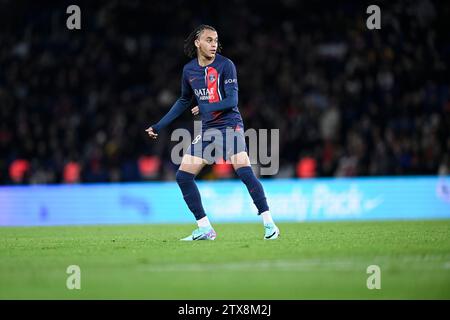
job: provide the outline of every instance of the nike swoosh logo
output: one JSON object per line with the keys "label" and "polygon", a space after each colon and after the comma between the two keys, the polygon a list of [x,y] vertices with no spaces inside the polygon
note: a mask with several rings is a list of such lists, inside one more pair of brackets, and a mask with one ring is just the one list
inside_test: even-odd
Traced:
{"label": "nike swoosh logo", "polygon": [[198,239],[202,237],[204,235],[199,235],[201,236],[193,237],[192,241],[193,239],[193,241]]}
{"label": "nike swoosh logo", "polygon": [[194,77],[195,78],[190,78],[189,81],[190,82],[194,81],[196,78]]}
{"label": "nike swoosh logo", "polygon": [[276,234],[276,230],[274,233],[267,237],[266,238],[266,239],[270,239],[272,237]]}

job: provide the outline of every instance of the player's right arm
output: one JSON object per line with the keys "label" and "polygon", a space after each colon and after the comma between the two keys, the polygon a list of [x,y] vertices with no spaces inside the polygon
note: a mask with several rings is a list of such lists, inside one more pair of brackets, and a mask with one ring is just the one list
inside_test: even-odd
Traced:
{"label": "player's right arm", "polygon": [[181,96],[174,104],[164,117],[157,123],[152,125],[146,130],[151,138],[156,139],[158,132],[168,125],[185,111],[190,105],[193,94],[192,89],[189,84],[185,70],[183,68],[183,72],[181,84]]}

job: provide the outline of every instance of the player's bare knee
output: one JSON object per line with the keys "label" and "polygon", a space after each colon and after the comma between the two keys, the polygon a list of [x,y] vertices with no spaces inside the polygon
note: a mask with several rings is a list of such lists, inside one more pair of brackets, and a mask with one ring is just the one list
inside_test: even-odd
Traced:
{"label": "player's bare knee", "polygon": [[197,175],[199,172],[203,167],[205,165],[203,159],[189,155],[185,155],[182,160],[179,170],[181,170],[192,174]]}
{"label": "player's bare knee", "polygon": [[230,159],[233,166],[234,170],[238,170],[240,168],[248,166],[251,166],[249,158],[246,152],[241,152],[237,154],[232,156],[231,157]]}

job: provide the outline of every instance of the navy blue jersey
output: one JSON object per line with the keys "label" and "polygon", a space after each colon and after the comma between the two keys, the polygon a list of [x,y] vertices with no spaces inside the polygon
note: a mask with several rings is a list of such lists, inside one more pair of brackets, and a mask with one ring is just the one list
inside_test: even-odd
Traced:
{"label": "navy blue jersey", "polygon": [[216,53],[215,61],[206,67],[199,66],[197,58],[196,58],[187,63],[183,69],[182,88],[182,92],[188,94],[194,94],[199,105],[203,128],[222,128],[239,124],[242,126],[242,119],[238,107],[238,86],[236,69],[234,63],[229,59]]}
{"label": "navy blue jersey", "polygon": [[199,108],[202,121],[202,130],[213,128],[223,129],[227,127],[234,127],[239,126],[243,128],[243,123],[242,118],[238,109],[238,85],[236,69],[232,61],[222,55],[216,54],[214,61],[207,66],[203,67],[199,65],[197,58],[192,60],[184,66],[182,75],[181,96],[175,103],[166,115],[156,124],[151,127],[158,133],[162,128],[166,126],[190,106],[194,94]]}

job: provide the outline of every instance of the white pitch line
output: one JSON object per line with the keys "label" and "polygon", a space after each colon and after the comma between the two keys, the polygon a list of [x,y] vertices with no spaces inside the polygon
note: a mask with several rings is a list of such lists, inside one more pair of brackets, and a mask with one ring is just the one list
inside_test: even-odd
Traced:
{"label": "white pitch line", "polygon": [[327,269],[356,270],[353,266],[343,263],[332,263],[332,265],[328,262],[316,263],[309,261],[289,261],[280,260],[276,261],[265,261],[243,262],[215,263],[204,263],[182,264],[159,265],[155,266],[146,267],[146,271],[157,272],[172,272],[189,271],[193,272],[204,271],[215,271],[219,270],[226,271],[247,270],[252,271],[275,270],[273,269],[282,270],[291,270],[304,271],[320,269],[325,264],[327,265]]}
{"label": "white pitch line", "polygon": [[[443,256],[434,256],[430,255],[426,257],[420,256],[384,257],[377,257],[358,260],[353,258],[343,259],[332,259],[328,260],[320,259],[290,260],[273,260],[251,261],[232,262],[216,263],[187,263],[148,265],[144,267],[144,271],[157,272],[181,272],[218,271],[216,270],[229,271],[245,270],[254,271],[274,270],[295,271],[311,271],[315,270],[328,271],[356,271],[365,270],[371,264],[379,265],[384,270],[388,270],[394,267],[397,268],[403,265],[405,269],[412,270],[423,270],[450,269],[450,261],[443,265],[442,260]],[[418,266],[413,263],[420,263]]]}

